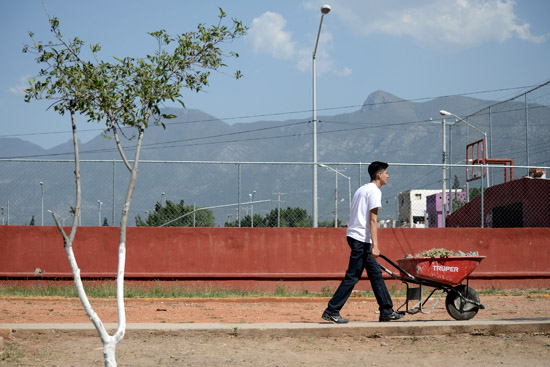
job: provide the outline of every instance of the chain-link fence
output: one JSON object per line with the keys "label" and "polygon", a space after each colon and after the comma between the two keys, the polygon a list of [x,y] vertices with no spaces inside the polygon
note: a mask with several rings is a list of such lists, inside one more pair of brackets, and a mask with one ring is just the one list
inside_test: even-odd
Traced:
{"label": "chain-link fence", "polygon": [[[478,100],[458,104],[441,99],[443,135],[442,144],[443,159],[441,164],[390,163],[390,181],[383,189],[383,206],[379,213],[380,226],[427,227],[538,227],[550,225],[550,181],[546,177],[550,163],[550,81],[504,101],[494,103]],[[130,225],[165,226],[306,227],[313,225],[313,167],[311,162],[196,162],[142,161],[130,211]],[[65,226],[72,223],[75,198],[74,162],[70,160],[5,160],[0,160],[0,223],[20,225],[54,225],[50,211],[55,212]],[[81,165],[82,191],[82,225],[118,225],[130,174],[121,161],[82,160]],[[318,226],[345,226],[349,219],[349,203],[356,189],[369,181],[366,163],[325,163],[318,166]],[[435,162],[434,155],[427,160],[427,147],[417,146],[419,162]],[[436,145],[430,144],[430,152],[436,152],[437,139],[434,133]],[[470,110],[454,110],[460,106],[466,106]],[[382,144],[394,144],[388,140]]]}
{"label": "chain-link fence", "polygon": [[[312,226],[312,168],[310,163],[188,162],[158,162],[142,161],[140,167],[137,183],[130,210],[130,225],[167,226],[307,227]],[[497,184],[487,185],[488,178],[466,182],[467,168],[472,169],[472,165],[454,164],[446,167],[446,176],[453,172],[452,184],[445,187],[446,206],[442,205],[442,164],[416,164],[390,163],[390,181],[383,189],[383,206],[379,214],[380,225],[384,227],[439,227],[443,226],[526,227],[550,227],[550,180],[546,180],[544,174],[549,167],[530,167],[535,178],[520,178],[519,172],[530,172],[526,166],[513,166],[515,179]],[[55,225],[49,210],[56,213],[64,225],[71,225],[75,196],[74,161],[61,161],[0,160],[1,177],[0,184],[1,223],[16,225]],[[81,226],[118,225],[130,175],[121,161],[81,161],[82,192],[82,211]],[[349,219],[349,201],[358,187],[368,182],[367,163],[326,163],[318,169],[318,190],[319,226],[345,226]],[[504,167],[490,169],[503,174]]]}
{"label": "chain-link fence", "polygon": [[[550,181],[545,180],[550,162],[550,81],[503,101],[484,106],[475,112],[460,116],[446,111],[447,116],[451,117],[449,127],[448,182],[449,202],[446,206],[447,220],[438,219],[449,226],[500,227],[545,227],[550,225],[549,196],[548,185]],[[466,169],[453,165],[469,165]],[[430,225],[435,223],[434,217]]]}

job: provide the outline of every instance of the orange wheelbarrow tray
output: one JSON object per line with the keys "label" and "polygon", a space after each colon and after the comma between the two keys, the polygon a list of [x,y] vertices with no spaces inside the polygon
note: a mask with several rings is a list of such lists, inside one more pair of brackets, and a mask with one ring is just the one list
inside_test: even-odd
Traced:
{"label": "orange wheelbarrow tray", "polygon": [[[455,320],[467,320],[473,318],[479,310],[485,308],[480,302],[479,294],[469,285],[468,278],[485,256],[457,256],[433,258],[429,257],[418,257],[398,259],[396,264],[385,256],[379,256],[399,271],[398,275],[382,265],[379,266],[387,273],[395,279],[402,281],[407,286],[407,295],[404,304],[399,307],[398,311],[414,314],[419,312],[427,314],[432,312],[442,297],[446,295],[445,303],[447,311]],[[442,292],[429,310],[425,309],[426,302],[438,291]],[[426,286],[434,289],[425,297],[422,289]],[[417,287],[411,287],[410,284],[417,285]],[[462,284],[465,279],[467,284]]]}

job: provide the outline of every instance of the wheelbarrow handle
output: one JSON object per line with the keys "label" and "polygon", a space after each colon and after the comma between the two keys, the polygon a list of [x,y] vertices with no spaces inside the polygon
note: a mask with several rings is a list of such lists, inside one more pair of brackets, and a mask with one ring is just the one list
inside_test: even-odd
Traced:
{"label": "wheelbarrow handle", "polygon": [[412,279],[416,279],[416,277],[410,274],[388,258],[384,255],[383,254],[379,254],[379,258],[380,257],[397,269],[403,274]]}

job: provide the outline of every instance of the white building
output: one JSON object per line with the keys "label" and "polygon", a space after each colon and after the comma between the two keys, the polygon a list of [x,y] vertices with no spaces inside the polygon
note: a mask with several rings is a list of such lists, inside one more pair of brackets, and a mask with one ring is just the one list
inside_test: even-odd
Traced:
{"label": "white building", "polygon": [[438,189],[427,190],[422,189],[418,190],[410,190],[399,194],[398,199],[398,220],[401,227],[411,227],[426,228],[428,223],[427,219],[426,198],[431,195],[438,193],[441,193],[441,189],[437,190]]}

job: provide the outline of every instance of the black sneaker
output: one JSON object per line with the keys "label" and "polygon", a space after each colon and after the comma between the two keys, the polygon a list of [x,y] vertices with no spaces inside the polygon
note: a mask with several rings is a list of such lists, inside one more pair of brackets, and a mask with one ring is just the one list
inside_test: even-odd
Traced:
{"label": "black sneaker", "polygon": [[393,321],[401,319],[404,315],[404,312],[397,312],[393,310],[388,311],[390,312],[381,312],[379,318],[379,322],[386,322]]}
{"label": "black sneaker", "polygon": [[338,313],[338,315],[333,315],[329,313],[325,310],[323,314],[322,315],[322,319],[339,324],[344,324],[349,322],[349,320],[341,317]]}

